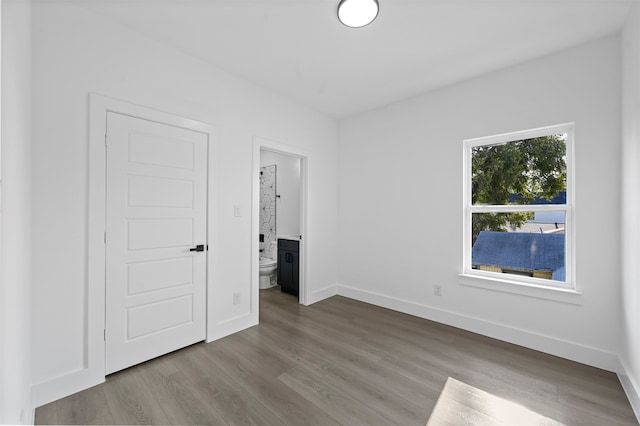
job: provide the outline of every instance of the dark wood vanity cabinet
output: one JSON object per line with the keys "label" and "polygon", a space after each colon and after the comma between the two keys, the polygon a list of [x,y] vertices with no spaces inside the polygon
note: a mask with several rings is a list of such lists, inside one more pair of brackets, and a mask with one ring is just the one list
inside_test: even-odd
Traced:
{"label": "dark wood vanity cabinet", "polygon": [[278,261],[277,270],[278,283],[281,287],[281,291],[289,293],[298,296],[299,294],[299,241],[284,239],[278,239],[278,253],[277,257]]}

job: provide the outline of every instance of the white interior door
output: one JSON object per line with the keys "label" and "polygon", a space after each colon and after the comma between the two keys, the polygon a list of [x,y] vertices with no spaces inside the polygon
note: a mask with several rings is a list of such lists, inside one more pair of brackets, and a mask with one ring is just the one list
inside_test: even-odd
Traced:
{"label": "white interior door", "polygon": [[[106,260],[106,375],[205,339],[206,301],[206,286],[207,134],[116,113],[107,112]],[[192,251],[200,244],[203,251]]]}

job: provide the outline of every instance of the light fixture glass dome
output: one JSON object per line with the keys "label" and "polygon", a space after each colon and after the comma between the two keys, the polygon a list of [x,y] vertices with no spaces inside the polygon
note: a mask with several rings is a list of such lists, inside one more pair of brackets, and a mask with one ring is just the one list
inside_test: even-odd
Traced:
{"label": "light fixture glass dome", "polygon": [[376,0],[341,0],[338,6],[338,17],[341,22],[348,27],[357,28],[365,26],[372,22],[377,17],[379,8],[378,1]]}

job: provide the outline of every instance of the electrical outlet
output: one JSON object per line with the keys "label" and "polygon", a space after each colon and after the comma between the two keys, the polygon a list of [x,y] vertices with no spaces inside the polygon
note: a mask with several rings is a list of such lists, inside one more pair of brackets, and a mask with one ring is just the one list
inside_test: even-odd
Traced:
{"label": "electrical outlet", "polygon": [[439,296],[443,295],[442,294],[442,290],[441,285],[437,284],[435,285],[434,286],[434,295]]}
{"label": "electrical outlet", "polygon": [[233,293],[233,304],[236,305],[240,303],[240,293]]}

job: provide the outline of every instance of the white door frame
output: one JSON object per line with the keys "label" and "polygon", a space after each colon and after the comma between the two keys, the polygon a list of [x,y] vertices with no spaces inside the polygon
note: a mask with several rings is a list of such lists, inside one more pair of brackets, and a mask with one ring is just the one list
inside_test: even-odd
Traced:
{"label": "white door frame", "polygon": [[[105,322],[105,237],[106,211],[106,149],[105,140],[107,127],[107,112],[113,112],[147,120],[201,132],[207,135],[208,142],[207,239],[210,248],[207,254],[207,319],[211,311],[210,282],[215,246],[214,241],[216,219],[214,215],[216,172],[214,165],[214,154],[217,150],[214,127],[208,124],[100,95],[90,93],[89,140],[89,186],[88,190],[89,204],[88,243],[88,280],[86,300],[85,354],[84,367],[91,381],[98,383],[105,380],[105,342],[104,338]],[[207,323],[207,337],[211,331]]]}
{"label": "white door frame", "polygon": [[252,301],[256,308],[252,307],[252,311],[258,313],[259,309],[259,219],[260,201],[259,197],[260,191],[260,151],[264,150],[299,158],[301,162],[300,201],[300,233],[302,237],[300,244],[300,273],[299,304],[308,305],[307,273],[307,259],[309,236],[307,230],[307,180],[309,164],[309,155],[302,149],[270,140],[265,138],[254,136],[253,141],[253,172],[252,181],[253,185],[252,210],[252,229],[251,236],[252,240],[251,251],[252,262],[251,277]]}

